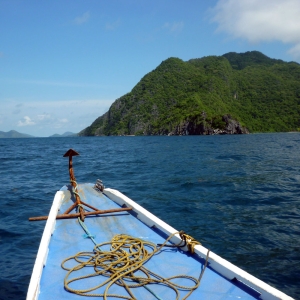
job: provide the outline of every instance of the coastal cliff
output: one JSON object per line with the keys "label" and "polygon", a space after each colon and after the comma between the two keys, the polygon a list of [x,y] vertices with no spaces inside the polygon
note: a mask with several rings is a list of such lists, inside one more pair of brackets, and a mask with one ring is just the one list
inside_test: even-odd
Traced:
{"label": "coastal cliff", "polygon": [[190,60],[185,62],[178,58],[170,58],[164,61],[154,70],[144,76],[132,91],[116,100],[105,114],[96,119],[91,125],[80,132],[79,136],[124,135],[200,135],[223,134],[242,134],[252,132],[265,132],[296,131],[300,126],[300,65],[294,62],[285,62],[281,60],[272,59],[257,51],[253,51],[239,54],[231,52],[220,56],[211,56]]}

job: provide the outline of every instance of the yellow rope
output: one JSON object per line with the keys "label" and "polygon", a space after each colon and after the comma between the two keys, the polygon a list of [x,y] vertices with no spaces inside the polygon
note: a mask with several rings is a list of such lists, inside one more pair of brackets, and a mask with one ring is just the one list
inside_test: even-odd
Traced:
{"label": "yellow rope", "polygon": [[[208,261],[208,253],[205,265],[198,279],[191,276],[183,275],[179,275],[167,278],[162,277],[149,270],[143,266],[150,258],[164,247],[169,240],[179,232],[176,232],[167,238],[165,242],[157,248],[155,244],[141,239],[122,234],[114,236],[111,241],[96,245],[93,252],[80,252],[66,259],[62,263],[62,268],[68,271],[64,281],[65,289],[75,294],[93,297],[103,297],[105,300],[108,297],[113,297],[127,299],[131,300],[136,299],[130,289],[143,286],[147,288],[146,285],[152,283],[163,284],[174,290],[176,294],[176,299],[179,299],[179,288],[190,292],[182,299],[186,299],[199,285]],[[104,277],[103,281],[96,286],[82,290],[71,288],[69,283],[88,278],[97,276],[102,274]],[[115,294],[109,294],[109,289],[114,284],[124,287],[130,296],[126,296]],[[69,278],[72,273],[80,270],[85,267],[91,267],[95,270],[90,274],[73,278]],[[181,286],[170,281],[176,278],[185,278],[194,282],[194,285],[189,287],[185,286]],[[72,268],[66,268],[65,263],[71,260],[75,260],[78,264]],[[103,294],[98,294],[88,293],[107,285]],[[134,273],[139,270],[146,276],[138,276]],[[189,240],[196,241],[186,234],[186,243]],[[100,248],[107,248],[107,245],[110,245],[110,251],[105,251]],[[193,251],[195,246],[191,246]],[[124,283],[130,281],[131,284]]]}
{"label": "yellow rope", "polygon": [[200,245],[202,244],[189,235],[182,231],[180,231],[179,234],[183,241],[187,243],[186,244],[188,248],[188,249],[192,254],[194,253],[194,249],[196,245]]}

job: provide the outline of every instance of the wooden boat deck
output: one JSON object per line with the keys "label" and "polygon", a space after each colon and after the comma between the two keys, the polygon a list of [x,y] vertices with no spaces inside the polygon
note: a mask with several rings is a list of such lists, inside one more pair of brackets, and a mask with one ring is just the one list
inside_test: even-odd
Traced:
{"label": "wooden boat deck", "polygon": [[[41,277],[38,299],[81,299],[86,298],[64,290],[64,279],[67,273],[61,266],[62,261],[68,257],[83,251],[92,252],[94,245],[90,238],[84,238],[84,232],[77,219],[64,219],[56,221],[55,229],[51,238],[49,246],[49,253]],[[117,234],[125,234],[158,244],[165,241],[167,235],[158,228],[148,226],[134,216],[134,212],[124,212],[107,215],[89,216],[84,222],[97,243],[109,241]],[[232,281],[225,278],[208,266],[205,271],[199,287],[187,299],[259,299],[259,293],[236,280]],[[145,265],[149,269],[165,277],[183,274],[198,278],[205,262],[205,257],[201,258],[196,254],[191,254],[176,248],[164,248],[159,254],[153,256]],[[78,190],[82,201],[101,209],[111,209],[121,207],[105,195],[94,190],[91,184],[78,185]],[[161,299],[176,299],[176,294],[172,289],[160,284],[152,284],[148,287]],[[85,289],[99,284],[100,278],[98,276],[70,283],[75,289]],[[132,289],[135,299],[156,299],[147,289],[141,287]],[[66,187],[63,191],[63,199],[60,213],[64,212],[74,201]],[[128,295],[125,289],[114,284],[109,290],[110,294]],[[183,279],[179,284],[192,286],[193,282]],[[90,268],[80,270],[81,275],[93,272]],[[180,290],[180,300],[188,293]],[[103,287],[92,293],[104,293]],[[117,299],[110,296],[109,299]]]}

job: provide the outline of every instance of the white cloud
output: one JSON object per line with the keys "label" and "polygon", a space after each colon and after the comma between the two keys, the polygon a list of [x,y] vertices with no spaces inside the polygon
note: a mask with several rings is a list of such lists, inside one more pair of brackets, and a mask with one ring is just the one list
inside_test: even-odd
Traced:
{"label": "white cloud", "polygon": [[[49,136],[55,133],[63,134],[64,132],[69,131],[76,133],[82,130],[88,126],[97,118],[106,112],[107,112],[113,100],[96,99],[82,100],[40,101],[32,101],[26,100],[26,102],[21,103],[17,100],[8,99],[1,104],[0,121],[1,126],[0,131],[8,131],[13,129],[19,131],[17,127],[21,127],[26,128],[26,133],[36,136]],[[16,108],[21,108],[23,118],[20,120],[20,115],[14,114]]]}
{"label": "white cloud", "polygon": [[117,21],[109,23],[106,23],[106,29],[109,30],[114,30],[119,27],[120,23],[120,20],[117,20]]}
{"label": "white cloud", "polygon": [[182,22],[175,22],[171,23],[167,22],[162,26],[162,28],[167,30],[172,33],[179,33],[183,30],[184,26],[184,22],[180,21]]}
{"label": "white cloud", "polygon": [[24,116],[23,120],[19,120],[18,125],[18,126],[22,127],[24,126],[28,126],[35,125],[35,122],[32,120],[31,119],[29,116]]}
{"label": "white cloud", "polygon": [[242,0],[219,0],[215,7],[212,9],[213,15],[212,21],[218,23],[218,31],[223,31],[235,38],[242,38],[254,43],[268,41],[278,41],[293,45],[289,52],[291,54],[296,57],[300,57],[300,0]]}
{"label": "white cloud", "polygon": [[48,114],[39,114],[38,116],[37,114],[37,118],[39,121],[43,121],[49,119],[50,119],[50,115]]}
{"label": "white cloud", "polygon": [[59,122],[62,123],[68,123],[69,122],[68,119],[64,118],[62,119],[60,119]]}
{"label": "white cloud", "polygon": [[85,12],[82,16],[79,16],[74,19],[74,23],[78,25],[80,25],[87,22],[88,21],[90,17],[90,13],[89,12]]}

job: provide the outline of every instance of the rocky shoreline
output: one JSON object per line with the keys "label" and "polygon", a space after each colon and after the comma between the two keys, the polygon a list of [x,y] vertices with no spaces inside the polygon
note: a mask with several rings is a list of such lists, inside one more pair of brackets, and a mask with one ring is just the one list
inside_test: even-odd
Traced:
{"label": "rocky shoreline", "polygon": [[[159,131],[156,133],[150,133],[152,135],[185,136],[183,135],[217,135],[238,134],[249,134],[249,130],[241,125],[239,122],[234,119],[228,114],[222,116],[223,126],[218,127],[214,126],[213,122],[208,122],[206,119],[206,115],[203,111],[203,122],[197,123],[191,120],[187,120],[177,125],[174,129],[169,132],[165,130]],[[144,132],[143,135],[149,135],[149,133]]]}

